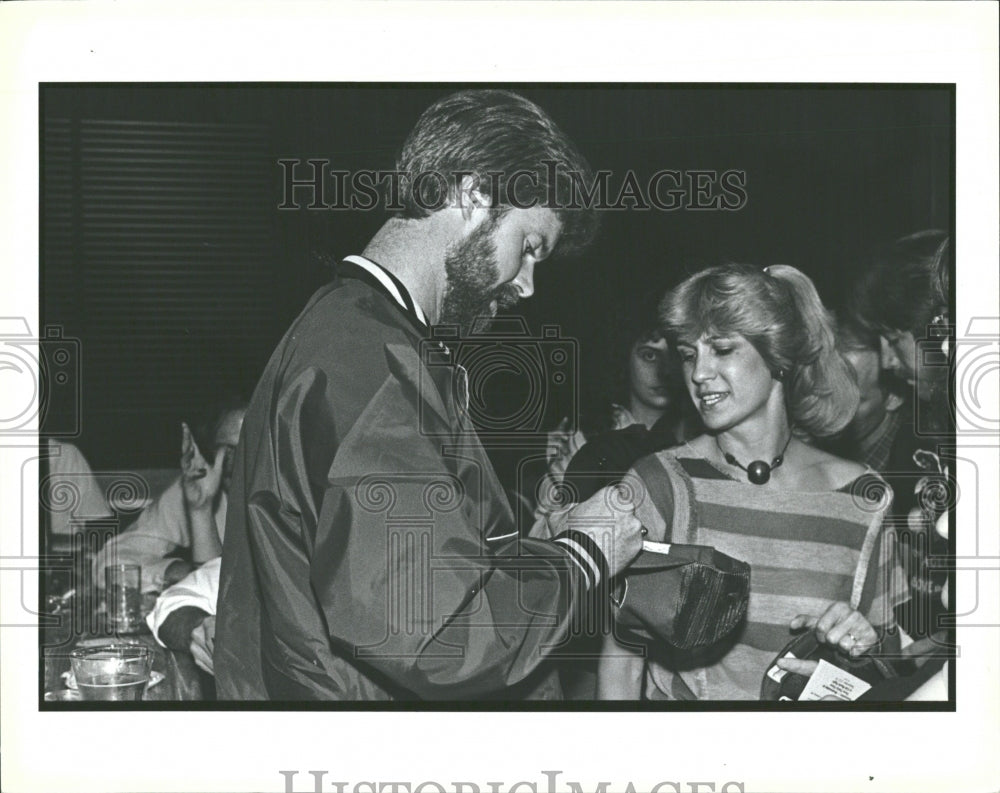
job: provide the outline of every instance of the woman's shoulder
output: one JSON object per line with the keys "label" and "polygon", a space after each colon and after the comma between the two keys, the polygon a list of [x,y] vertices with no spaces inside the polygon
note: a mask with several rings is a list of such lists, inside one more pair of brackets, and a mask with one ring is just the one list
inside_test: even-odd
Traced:
{"label": "woman's shoulder", "polygon": [[681,444],[665,447],[642,456],[632,466],[633,470],[657,470],[661,468],[676,472],[682,475],[688,474],[692,463],[701,461],[701,456],[685,442]]}
{"label": "woman's shoulder", "polygon": [[661,449],[640,459],[631,468],[640,478],[659,477],[665,473],[673,482],[675,487],[682,483],[690,488],[695,480],[731,480],[729,476],[707,460],[704,450],[698,447],[697,439]]}
{"label": "woman's shoulder", "polygon": [[817,489],[836,491],[854,488],[853,486],[869,477],[879,480],[878,475],[867,466],[851,460],[837,456],[814,446],[802,444],[802,468],[809,474]]}

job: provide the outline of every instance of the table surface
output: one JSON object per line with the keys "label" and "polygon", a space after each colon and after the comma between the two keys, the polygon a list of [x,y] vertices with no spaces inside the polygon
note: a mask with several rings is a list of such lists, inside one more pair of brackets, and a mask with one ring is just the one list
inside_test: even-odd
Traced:
{"label": "table surface", "polygon": [[[70,670],[70,652],[83,643],[91,644],[101,640],[112,641],[117,639],[141,643],[154,649],[153,671],[163,675],[163,680],[147,689],[143,697],[143,702],[199,701],[204,699],[200,672],[189,653],[173,651],[160,645],[144,624],[141,632],[118,635],[107,629],[102,613],[89,611],[84,619],[78,611],[70,611],[54,615],[43,615],[43,627],[40,631],[44,693],[63,690],[66,686],[62,674]],[[63,707],[72,707],[81,704],[78,700],[45,704]]]}

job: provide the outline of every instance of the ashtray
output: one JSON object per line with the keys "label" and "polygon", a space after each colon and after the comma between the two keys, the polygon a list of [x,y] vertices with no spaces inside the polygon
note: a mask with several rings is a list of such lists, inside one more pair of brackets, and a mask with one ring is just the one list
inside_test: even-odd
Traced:
{"label": "ashtray", "polygon": [[[69,691],[77,695],[75,699],[79,699],[78,684],[71,670],[62,673],[61,677],[66,687],[65,691]],[[149,683],[146,686],[146,690],[153,687],[161,682],[165,679],[165,675],[159,671],[153,670],[150,675]],[[51,692],[55,694],[60,694],[64,693],[63,691]]]}
{"label": "ashtray", "polygon": [[45,701],[50,702],[76,702],[83,701],[78,690],[68,688],[60,690],[45,692],[44,697]]}

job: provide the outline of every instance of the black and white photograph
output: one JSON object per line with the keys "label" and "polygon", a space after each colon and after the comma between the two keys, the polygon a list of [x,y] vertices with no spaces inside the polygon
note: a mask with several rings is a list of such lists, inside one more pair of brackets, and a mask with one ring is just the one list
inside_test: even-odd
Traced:
{"label": "black and white photograph", "polygon": [[[961,735],[937,732],[972,707],[995,715],[996,634],[997,538],[981,528],[994,509],[1000,324],[995,277],[963,259],[982,242],[963,216],[963,93],[955,78],[673,80],[668,71],[602,80],[450,75],[263,77],[75,76],[42,68],[35,94],[36,266],[33,311],[3,307],[4,493],[21,504],[5,547],[4,632],[18,636],[20,702],[35,715],[52,753],[71,735],[74,756],[110,758],[81,789],[454,790],[796,790],[816,757],[844,754],[853,723],[865,734],[864,757],[811,782],[815,790],[918,790],[928,763]],[[677,750],[632,766],[616,737],[630,722],[690,746],[763,726],[801,748],[784,776],[749,745],[720,762]],[[476,724],[524,753],[503,772],[450,745],[467,745],[461,724]],[[244,767],[192,775],[159,766],[175,740],[178,758],[244,757]],[[562,753],[594,730],[604,737],[598,753],[579,766]],[[984,180],[972,193],[995,205],[996,154],[984,155]],[[261,754],[239,747],[244,727]],[[969,763],[972,789],[987,766]],[[317,750],[327,729],[338,750]]]}
{"label": "black and white photograph", "polygon": [[[951,323],[954,92],[949,86],[426,86],[42,85],[42,314],[47,346],[65,345],[77,393],[51,400],[40,431],[49,448],[44,556],[68,555],[43,581],[42,597],[58,625],[42,631],[43,701],[140,699],[360,703],[514,703],[776,701],[948,701],[948,570],[933,563],[948,554],[950,406],[945,346]],[[130,660],[151,653],[157,682],[143,694]]]}

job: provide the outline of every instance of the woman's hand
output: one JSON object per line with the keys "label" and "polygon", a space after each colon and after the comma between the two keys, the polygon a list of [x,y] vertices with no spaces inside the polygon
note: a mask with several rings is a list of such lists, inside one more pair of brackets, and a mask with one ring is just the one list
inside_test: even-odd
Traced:
{"label": "woman's hand", "polygon": [[569,417],[564,417],[555,429],[547,433],[546,459],[549,464],[555,459],[568,453],[571,435]]}
{"label": "woman's hand", "polygon": [[182,453],[180,462],[182,486],[186,508],[190,511],[211,511],[221,485],[225,454],[220,450],[211,466],[209,466],[197,445],[187,424],[182,422]]}
{"label": "woman's hand", "polygon": [[[805,615],[798,615],[790,622],[790,627],[793,631],[805,628],[815,630],[818,641],[836,646],[853,656],[857,656],[869,650],[878,644],[880,638],[874,628],[862,614],[845,602],[837,602],[830,605],[820,617]],[[796,674],[811,676],[817,665],[817,661],[805,661],[797,659],[779,659],[776,664],[781,668]]]}

